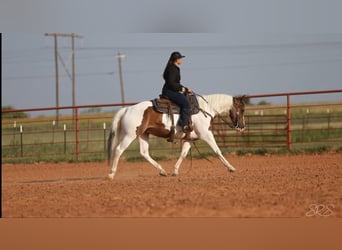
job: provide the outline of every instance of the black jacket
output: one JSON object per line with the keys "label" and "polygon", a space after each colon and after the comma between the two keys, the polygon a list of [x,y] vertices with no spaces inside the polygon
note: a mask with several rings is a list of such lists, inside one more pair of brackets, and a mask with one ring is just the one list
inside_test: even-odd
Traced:
{"label": "black jacket", "polygon": [[165,69],[164,74],[163,72],[163,77],[165,81],[165,83],[163,87],[163,90],[166,89],[177,92],[182,91],[182,87],[184,87],[184,86],[180,84],[181,77],[180,75],[180,71],[179,67],[174,64],[169,64]]}

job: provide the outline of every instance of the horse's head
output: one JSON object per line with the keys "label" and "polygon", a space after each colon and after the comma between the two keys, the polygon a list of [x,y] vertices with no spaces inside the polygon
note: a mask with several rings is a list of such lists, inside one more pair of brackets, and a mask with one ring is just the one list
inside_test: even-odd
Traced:
{"label": "horse's head", "polygon": [[233,104],[229,112],[229,115],[233,124],[234,128],[239,132],[241,132],[244,130],[245,126],[245,121],[244,117],[245,105],[244,101],[246,98],[245,94],[244,96],[237,96],[233,97]]}

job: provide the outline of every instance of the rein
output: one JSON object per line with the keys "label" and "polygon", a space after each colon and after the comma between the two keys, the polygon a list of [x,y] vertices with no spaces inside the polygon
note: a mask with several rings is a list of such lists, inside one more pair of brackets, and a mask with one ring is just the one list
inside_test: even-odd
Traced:
{"label": "rein", "polygon": [[[197,151],[201,158],[205,159],[206,160],[211,163],[214,163],[211,160],[200,152],[196,144],[195,145],[195,141],[192,141],[192,143],[195,147]],[[187,172],[186,174],[187,174],[192,170],[193,164],[192,148],[190,148],[190,153],[189,151],[190,159],[190,168]]]}
{"label": "rein", "polygon": [[201,95],[194,92],[193,93],[193,94],[200,97],[208,104],[208,101]]}
{"label": "rein", "polygon": [[[193,144],[195,147],[200,156],[209,162],[212,163],[212,161],[202,154],[199,150],[197,146],[193,140]],[[191,159],[192,161],[192,157],[191,155]]]}
{"label": "rein", "polygon": [[238,122],[236,126],[234,126],[226,120],[220,115],[218,114],[217,116],[227,125],[231,128],[234,129],[238,128],[238,124],[239,126]]}

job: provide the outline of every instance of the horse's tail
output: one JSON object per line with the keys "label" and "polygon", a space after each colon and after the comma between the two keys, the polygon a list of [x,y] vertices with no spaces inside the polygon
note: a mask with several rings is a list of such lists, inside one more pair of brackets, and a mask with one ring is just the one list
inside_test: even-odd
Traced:
{"label": "horse's tail", "polygon": [[121,133],[121,120],[127,109],[128,108],[122,108],[116,113],[113,119],[112,124],[111,130],[109,135],[107,147],[108,153],[108,161],[109,165],[112,165],[114,156],[113,154],[115,149],[119,143],[119,141]]}

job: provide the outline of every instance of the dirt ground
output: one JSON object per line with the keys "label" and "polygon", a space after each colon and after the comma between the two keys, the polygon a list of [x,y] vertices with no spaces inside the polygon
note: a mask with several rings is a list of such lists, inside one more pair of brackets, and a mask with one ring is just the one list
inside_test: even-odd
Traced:
{"label": "dirt ground", "polygon": [[[342,153],[328,153],[321,155],[274,156],[243,156],[227,155],[227,158],[238,171],[230,174],[217,158],[210,158],[211,162],[204,160],[185,160],[180,169],[180,175],[176,177],[161,177],[155,169],[146,162],[130,162],[120,161],[119,168],[114,180],[107,179],[108,169],[106,162],[100,163],[55,163],[19,164],[15,165],[7,164],[2,165],[2,217],[149,217],[297,217],[342,217]],[[170,174],[175,161],[159,162]]]}

